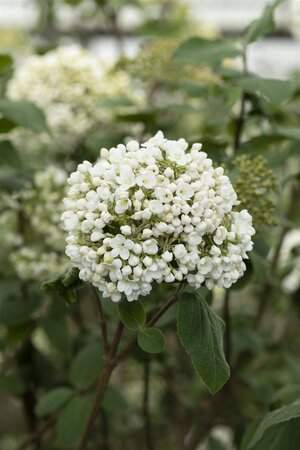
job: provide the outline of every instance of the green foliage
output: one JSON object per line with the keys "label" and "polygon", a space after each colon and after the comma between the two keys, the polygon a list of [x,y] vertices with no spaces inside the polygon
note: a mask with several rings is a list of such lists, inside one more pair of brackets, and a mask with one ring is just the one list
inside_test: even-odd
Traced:
{"label": "green foliage", "polygon": [[119,390],[118,390],[112,386],[110,386],[106,391],[106,392],[103,399],[102,405],[103,409],[110,413],[113,412],[117,412],[121,413],[127,410],[128,408],[128,404],[126,400]]}
{"label": "green foliage", "polygon": [[228,379],[230,374],[230,369],[225,359],[222,340],[225,324],[214,312],[204,300],[196,296],[189,293],[183,293],[178,304],[177,329],[178,335],[187,352],[190,356],[196,371],[212,394],[218,392]]}
{"label": "green foliage", "polygon": [[292,81],[288,80],[270,79],[253,76],[249,77],[244,77],[239,80],[238,83],[244,90],[245,92],[252,93],[257,95],[261,98],[275,105],[279,105],[287,100],[292,94],[294,89],[294,85]]}
{"label": "green foliage", "polygon": [[274,12],[277,6],[281,4],[285,0],[275,0],[274,2],[266,6],[261,17],[255,20],[247,27],[244,38],[244,45],[248,45],[274,30],[275,25],[274,20]]}
{"label": "green foliage", "polygon": [[87,396],[75,397],[65,405],[59,414],[56,427],[57,443],[58,446],[64,448],[68,448],[76,445],[79,441],[82,435],[86,425],[88,417],[90,413],[94,396],[92,394]]}
{"label": "green foliage", "polygon": [[0,140],[0,162],[1,166],[7,166],[19,169],[21,166],[21,161],[20,159],[17,151],[10,141],[6,140],[2,140],[1,142]]}
{"label": "green foliage", "polygon": [[123,323],[128,329],[132,330],[136,330],[140,328],[140,327],[144,327],[146,319],[146,315],[145,311],[141,302],[137,301],[130,303],[125,301],[119,304],[119,312],[120,318]]}
{"label": "green foliage", "polygon": [[286,448],[290,450],[297,450],[300,436],[300,402],[298,401],[268,413],[251,429],[249,434],[247,435],[242,447],[242,450],[262,450],[267,448],[271,445],[274,450],[281,450],[282,448]]}
{"label": "green foliage", "polygon": [[[142,450],[151,446],[157,450],[179,450],[185,447],[213,450],[298,450],[300,440],[299,331],[300,306],[298,226],[300,222],[299,203],[300,80],[298,71],[285,79],[277,79],[275,72],[263,77],[249,71],[248,46],[276,30],[274,15],[282,0],[267,4],[261,17],[254,20],[240,37],[228,38],[196,24],[188,17],[186,5],[177,0],[91,1],[86,9],[85,0],[49,0],[35,3],[41,8],[41,21],[31,33],[30,42],[35,48],[22,50],[17,42],[11,56],[7,53],[12,46],[4,35],[19,39],[18,30],[4,30],[0,62],[0,363],[1,415],[0,448],[11,450],[19,448],[50,422],[54,425],[29,445],[45,450],[71,450],[79,444],[92,409],[99,377],[107,374],[107,361],[114,372],[103,398],[87,449],[99,448]],[[43,186],[36,183],[42,170],[52,165],[69,173],[85,159],[95,163],[102,147],[109,148],[132,138],[143,142],[160,128],[170,140],[185,136],[191,142],[202,142],[203,148],[216,166],[222,165],[237,193],[241,209],[248,209],[253,216],[255,229],[254,248],[246,262],[246,273],[228,290],[226,305],[224,289],[186,288],[178,301],[155,324],[153,319],[174,293],[174,284],[156,285],[144,301],[114,303],[102,298],[103,318],[97,316],[92,291],[79,277],[78,270],[59,267],[40,288],[41,279],[29,281],[18,274],[12,263],[12,253],[19,255],[28,243],[45,248],[45,259],[36,265],[41,274],[52,254],[64,256],[64,246],[54,248],[53,236],[49,228],[38,234],[58,193],[55,187],[43,196]],[[57,45],[66,32],[70,39],[88,46],[96,24],[97,38],[112,32],[121,48],[125,34],[137,36],[142,49],[131,61],[122,56],[110,73],[126,72],[140,95],[136,105],[130,91],[113,96],[97,101],[86,121],[94,123],[88,133],[66,140],[63,129],[58,142],[49,131],[44,111],[28,101],[19,102],[8,99],[10,78],[29,53],[42,54]],[[66,31],[57,20],[59,8],[64,3],[76,9],[75,25]],[[142,23],[121,29],[121,17],[127,6],[140,10]],[[111,352],[119,318],[125,327],[115,355],[103,354],[101,343],[105,334]],[[56,98],[63,117],[69,105]],[[84,100],[90,104],[89,86],[84,89]],[[27,188],[36,184],[35,198],[31,197]],[[219,425],[226,436],[226,445],[219,437]],[[55,73],[48,73],[43,83],[55,79]],[[226,339],[226,360],[223,348],[224,334]],[[25,268],[30,272],[30,255]],[[81,125],[75,122],[72,133]],[[53,118],[62,125],[59,115]]]}
{"label": "green foliage", "polygon": [[98,377],[103,365],[103,360],[102,356],[100,343],[93,343],[83,348],[74,358],[70,368],[70,382],[77,388],[82,389],[87,387]]}
{"label": "green foliage", "polygon": [[48,128],[46,122],[45,117],[42,111],[36,106],[32,103],[25,101],[14,101],[7,99],[0,99],[0,113],[4,118],[8,119],[15,124],[23,127],[32,129],[33,131],[40,132],[48,132]]}
{"label": "green foliage", "polygon": [[163,351],[165,346],[165,337],[163,333],[157,328],[151,327],[146,327],[138,331],[137,338],[139,347],[143,350],[148,353],[159,353]]}
{"label": "green foliage", "polygon": [[187,62],[191,64],[208,65],[212,66],[219,65],[224,58],[238,56],[241,52],[234,42],[227,41],[220,39],[206,39],[193,37],[182,43],[174,53],[173,58],[176,60],[183,62]]}
{"label": "green foliage", "polygon": [[0,56],[0,74],[1,76],[11,70],[13,65],[13,61],[12,57],[8,54],[5,54],[1,53]]}
{"label": "green foliage", "polygon": [[65,387],[59,387],[47,392],[41,396],[37,405],[35,409],[37,416],[42,416],[50,414],[54,412],[58,409],[65,405],[72,397],[73,393],[72,389]]}

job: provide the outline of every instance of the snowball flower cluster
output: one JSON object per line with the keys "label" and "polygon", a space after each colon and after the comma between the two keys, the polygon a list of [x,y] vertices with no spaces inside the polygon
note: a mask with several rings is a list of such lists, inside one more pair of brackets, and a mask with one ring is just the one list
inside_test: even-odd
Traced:
{"label": "snowball flower cluster", "polygon": [[70,266],[70,262],[64,253],[64,232],[61,226],[60,216],[63,210],[62,200],[66,193],[66,187],[67,173],[63,170],[54,166],[50,166],[44,171],[40,171],[36,172],[33,178],[33,182],[29,182],[22,190],[14,200],[14,206],[9,212],[15,220],[10,222],[15,224],[15,230],[9,230],[15,233],[14,249],[10,255],[10,259],[19,277],[25,280],[34,280],[41,281],[59,274]]}
{"label": "snowball flower cluster", "polygon": [[[132,87],[130,79],[124,71],[112,71],[99,59],[89,51],[77,45],[59,47],[43,55],[33,55],[27,58],[24,62],[16,71],[8,86],[7,94],[9,98],[16,100],[25,100],[33,102],[44,111],[52,135],[42,134],[38,140],[36,134],[32,133],[33,139],[25,144],[35,146],[42,144],[52,145],[55,152],[66,151],[66,147],[72,146],[90,130],[95,124],[107,123],[111,118],[112,114],[108,107],[101,107],[100,102],[109,99],[127,96],[134,102],[139,102],[141,98],[140,93]],[[16,130],[16,140],[18,145],[18,136],[23,149],[25,130]]]}
{"label": "snowball flower cluster", "polygon": [[239,203],[235,192],[222,167],[214,168],[213,163],[201,149],[201,144],[193,144],[189,152],[187,143],[183,138],[177,141],[165,139],[162,132],[158,133],[140,146],[138,142],[132,140],[126,145],[120,144],[115,148],[101,150],[100,158],[94,165],[85,160],[68,179],[70,186],[67,197],[64,201],[65,211],[62,215],[65,229],[68,233],[66,251],[74,266],[80,270],[79,278],[90,282],[102,292],[104,296],[118,302],[124,292],[128,302],[150,293],[153,282],[170,283],[184,280],[196,288],[204,284],[210,289],[215,285],[228,288],[241,277],[246,267],[243,260],[252,248],[251,236],[255,233],[250,214],[245,210],[239,212],[233,210]]}

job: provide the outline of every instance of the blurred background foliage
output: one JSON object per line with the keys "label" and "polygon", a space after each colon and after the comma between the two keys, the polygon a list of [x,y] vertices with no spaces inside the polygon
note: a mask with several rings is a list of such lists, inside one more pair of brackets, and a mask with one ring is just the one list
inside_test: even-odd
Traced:
{"label": "blurred background foliage", "polygon": [[[4,25],[1,30],[0,79],[0,222],[1,226],[0,303],[0,374],[1,402],[0,447],[4,450],[30,449],[59,450],[74,448],[81,437],[92,403],[96,379],[102,367],[101,341],[93,293],[85,284],[75,293],[73,284],[59,277],[57,292],[41,290],[41,282],[63,273],[70,267],[64,252],[64,235],[59,221],[67,174],[83,159],[97,160],[101,146],[110,147],[129,138],[143,140],[160,129],[172,140],[183,136],[190,142],[203,142],[203,149],[216,163],[225,167],[241,201],[241,207],[251,211],[257,233],[245,276],[227,292],[215,288],[206,298],[226,322],[225,351],[232,370],[231,380],[217,395],[211,396],[195,375],[176,337],[174,307],[158,324],[167,336],[166,352],[152,357],[138,349],[114,374],[112,385],[106,394],[89,449],[159,450],[194,449],[219,450],[297,450],[300,438],[300,345],[298,332],[300,323],[300,212],[299,208],[300,86],[299,12],[297,1],[268,3],[260,16],[243,30],[223,30],[194,16],[195,3],[178,0],[45,0],[27,2],[26,25],[20,26]],[[273,73],[263,77],[249,67],[251,48],[268,37],[271,42],[277,35],[298,45],[298,58],[288,76],[277,78]],[[148,313],[166,302],[170,287],[159,286],[143,301]],[[115,305],[105,300],[104,307],[110,334],[116,319]],[[124,346],[133,334],[127,330]]]}

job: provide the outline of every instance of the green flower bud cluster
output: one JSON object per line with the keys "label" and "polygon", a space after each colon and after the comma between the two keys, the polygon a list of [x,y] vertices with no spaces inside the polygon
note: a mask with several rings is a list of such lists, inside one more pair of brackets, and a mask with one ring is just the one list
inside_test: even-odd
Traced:
{"label": "green flower bud cluster", "polygon": [[205,83],[215,83],[219,78],[212,72],[210,68],[204,67],[199,68],[191,65],[184,65],[172,59],[172,55],[180,43],[180,39],[173,37],[163,37],[151,40],[146,46],[142,48],[139,54],[129,67],[129,71],[131,75],[149,83],[153,85],[168,84],[175,84],[184,79],[190,79]]}
{"label": "green flower bud cluster", "polygon": [[233,163],[237,172],[235,180],[233,184],[236,192],[241,203],[240,208],[247,209],[252,216],[255,228],[258,232],[265,226],[271,226],[276,224],[275,211],[276,203],[275,196],[278,184],[275,172],[269,167],[266,159],[261,155],[254,157],[247,155],[243,155],[235,158]]}

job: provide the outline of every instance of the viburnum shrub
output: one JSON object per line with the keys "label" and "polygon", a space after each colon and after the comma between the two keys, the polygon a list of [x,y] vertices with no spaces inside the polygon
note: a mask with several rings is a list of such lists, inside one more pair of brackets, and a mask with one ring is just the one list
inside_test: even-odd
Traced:
{"label": "viburnum shrub", "polygon": [[63,214],[64,228],[68,232],[66,252],[75,267],[79,268],[79,278],[90,282],[101,291],[104,297],[109,297],[116,302],[120,300],[123,292],[128,302],[150,294],[152,283],[183,281],[197,288],[204,284],[210,289],[215,285],[228,288],[241,277],[246,268],[244,261],[253,245],[251,238],[255,232],[250,214],[246,210],[234,211],[239,202],[236,194],[222,167],[213,167],[213,162],[201,148],[201,144],[195,143],[188,152],[188,144],[183,138],[176,141],[165,139],[162,132],[158,133],[140,146],[137,141],[130,141],[126,146],[121,144],[109,150],[102,148],[100,160],[93,165],[85,160],[67,180],[71,186],[64,201],[66,210]]}
{"label": "viburnum shrub", "polygon": [[[63,226],[68,233],[66,251],[81,280],[92,283],[97,300],[100,291],[103,297],[118,303],[124,298],[119,307],[120,321],[110,348],[108,342],[102,308],[99,303],[105,362],[100,378],[94,405],[78,448],[85,449],[113,369],[132,349],[135,339],[117,354],[124,326],[137,333],[136,339],[140,347],[146,352],[155,353],[164,349],[165,337],[160,330],[151,326],[178,300],[180,294],[190,286],[194,292],[180,295],[177,323],[179,337],[190,356],[199,375],[212,393],[216,393],[229,377],[229,368],[224,356],[222,344],[223,322],[210,308],[207,302],[196,296],[194,291],[203,285],[210,290],[215,286],[228,288],[242,276],[246,268],[244,261],[253,245],[251,238],[255,232],[250,214],[246,210],[238,211],[239,200],[232,185],[221,167],[214,167],[213,162],[201,148],[201,144],[195,142],[190,149],[185,139],[169,140],[160,132],[140,145],[137,141],[129,141],[126,145],[120,144],[110,149],[103,148],[95,165],[85,160],[68,179],[70,187],[64,200],[65,210],[62,215]],[[178,284],[170,300],[147,321],[143,304],[137,301],[140,297],[149,295],[155,282]],[[69,276],[60,279],[59,286],[72,287],[74,269]]]}

